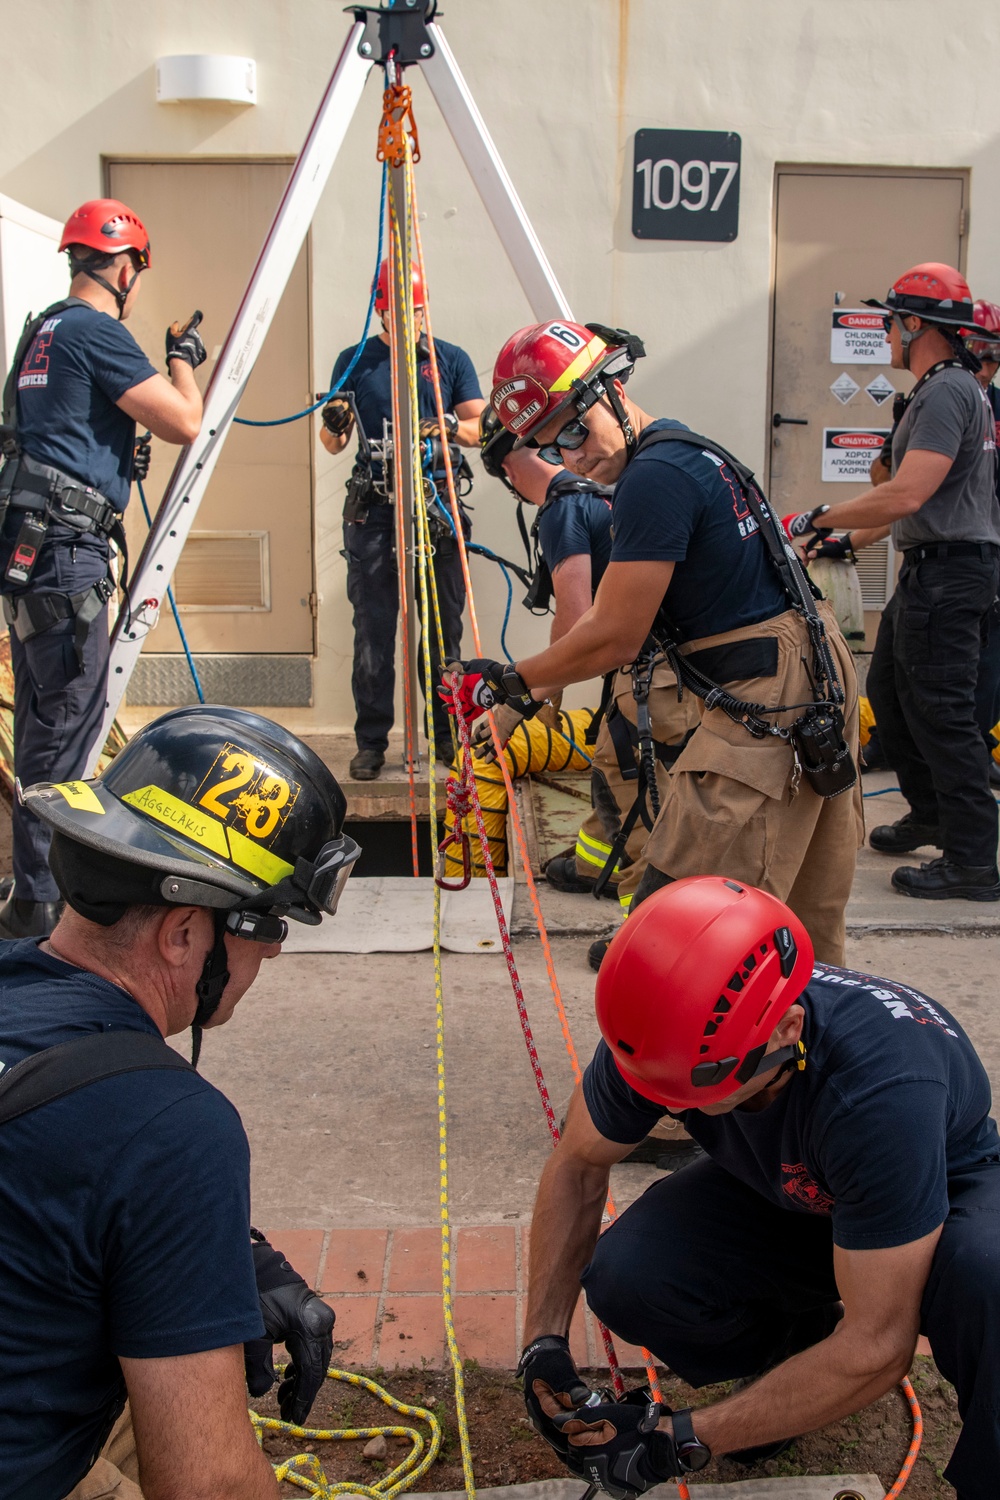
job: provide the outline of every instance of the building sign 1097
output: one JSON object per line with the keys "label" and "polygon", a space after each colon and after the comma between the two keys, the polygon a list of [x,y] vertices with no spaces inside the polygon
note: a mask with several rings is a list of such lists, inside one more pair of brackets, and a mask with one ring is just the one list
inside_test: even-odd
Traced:
{"label": "building sign 1097", "polygon": [[635,237],[648,239],[727,242],[736,239],[738,230],[741,136],[726,132],[641,129],[636,132],[633,181],[632,232]]}

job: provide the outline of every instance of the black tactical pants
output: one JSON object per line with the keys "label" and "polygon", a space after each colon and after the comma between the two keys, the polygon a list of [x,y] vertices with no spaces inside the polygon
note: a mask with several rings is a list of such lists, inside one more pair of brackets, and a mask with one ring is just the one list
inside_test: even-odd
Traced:
{"label": "black tactical pants", "polygon": [[[393,506],[373,506],[365,523],[344,522],[344,540],[347,563],[347,593],[354,610],[354,646],[352,691],[356,707],[355,735],[358,748],[384,752],[394,720],[395,646],[399,601]],[[463,616],[466,594],[457,543],[451,537],[435,542],[434,565],[446,660],[460,659]],[[432,709],[437,751],[450,754],[451,740],[450,717],[434,691]],[[430,646],[435,688],[438,682],[439,655],[436,630],[432,620]],[[414,576],[412,598],[419,617],[420,603],[419,583]],[[422,645],[417,666],[419,682],[424,689]]]}
{"label": "black tactical pants", "polygon": [[997,805],[988,781],[988,751],[975,711],[980,659],[1000,578],[1000,549],[984,543],[978,555],[931,556],[915,562],[907,557],[896,589],[883,614],[868,676],[868,691],[883,751],[918,822],[940,826],[944,856],[962,866],[994,866],[997,855]]}
{"label": "black tactical pants", "polygon": [[[14,713],[14,770],[22,785],[73,780],[85,773],[87,753],[98,733],[105,711],[109,646],[106,608],[93,621],[82,650],[83,669],[78,658],[75,640],[76,621],[65,619],[21,643],[12,629],[10,639],[15,698]],[[14,892],[16,898],[38,902],[57,902],[61,896],[47,865],[52,831],[15,800],[12,816]]]}
{"label": "black tactical pants", "polygon": [[[655,1183],[601,1237],[582,1281],[589,1307],[620,1338],[648,1348],[657,1359],[694,1387],[752,1375],[825,1337],[832,1328],[831,1306],[840,1298],[834,1274],[831,1220],[827,1212],[801,1212],[780,1208],[705,1158]],[[949,1182],[950,1207],[921,1303],[921,1331],[929,1338],[939,1371],[955,1386],[964,1427],[945,1475],[962,1500],[995,1500],[1000,1461],[1000,1163],[990,1163]]]}

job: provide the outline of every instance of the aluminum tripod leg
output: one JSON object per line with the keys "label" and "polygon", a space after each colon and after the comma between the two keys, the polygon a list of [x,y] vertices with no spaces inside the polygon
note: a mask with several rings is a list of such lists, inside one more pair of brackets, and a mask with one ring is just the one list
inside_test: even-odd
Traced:
{"label": "aluminum tripod leg", "polygon": [[566,319],[572,317],[570,306],[549,263],[454,56],[440,28],[432,20],[427,28],[435,49],[432,56],[421,60],[419,64],[515,271],[536,318],[541,321],[557,317]]}
{"label": "aluminum tripod leg", "polygon": [[313,218],[315,210],[362,93],[373,62],[359,55],[358,44],[365,27],[359,22],[352,27],[293,172],[209,384],[200,434],[178,459],[131,581],[132,617],[120,616],[112,636],[106,712],[99,734],[88,754],[86,775],[92,775],[121,702],[144,639],[156,623],[160,607],[241,398]]}

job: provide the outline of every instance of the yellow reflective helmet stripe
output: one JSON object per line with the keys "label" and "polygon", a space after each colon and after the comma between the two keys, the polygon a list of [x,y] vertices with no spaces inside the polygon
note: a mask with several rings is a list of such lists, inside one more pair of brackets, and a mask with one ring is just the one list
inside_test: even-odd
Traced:
{"label": "yellow reflective helmet stripe", "polygon": [[232,861],[238,866],[261,879],[269,885],[277,884],[281,879],[293,872],[293,866],[261,846],[252,839],[230,828],[225,830],[228,834]]}
{"label": "yellow reflective helmet stripe", "polygon": [[566,391],[571,387],[573,380],[580,378],[589,370],[608,346],[603,339],[595,335],[587,345],[558,377],[549,388],[550,393],[558,393]]}
{"label": "yellow reflective helmet stripe", "polygon": [[293,865],[275,855],[247,836],[227,827],[215,818],[173,794],[153,784],[125,794],[122,800],[174,831],[270,885],[274,884],[293,872]]}
{"label": "yellow reflective helmet stripe", "polygon": [[59,791],[66,801],[77,811],[93,813],[104,815],[105,810],[90,785],[82,781],[73,781],[65,783],[53,784],[53,790]]}
{"label": "yellow reflective helmet stripe", "polygon": [[218,820],[163,789],[151,784],[123,795],[122,800],[209,851],[224,858],[230,857],[225,828]]}

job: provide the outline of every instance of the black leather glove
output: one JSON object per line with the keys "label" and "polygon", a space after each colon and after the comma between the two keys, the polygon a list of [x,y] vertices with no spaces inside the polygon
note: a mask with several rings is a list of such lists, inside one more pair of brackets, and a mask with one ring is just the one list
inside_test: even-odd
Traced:
{"label": "black leather glove", "polygon": [[302,1427],[325,1378],[332,1354],[335,1313],[321,1298],[311,1291],[303,1279],[266,1240],[261,1239],[251,1246],[266,1338],[249,1341],[244,1345],[247,1386],[252,1396],[265,1395],[277,1379],[273,1366],[273,1343],[284,1343],[290,1358],[277,1394],[281,1419]]}
{"label": "black leather glove", "polygon": [[651,1400],[647,1389],[629,1392],[622,1402],[612,1401],[584,1408],[553,1420],[568,1439],[568,1451],[564,1459],[570,1470],[586,1482],[597,1486],[614,1500],[630,1500],[667,1479],[684,1477],[689,1471],[680,1462],[671,1434],[656,1428],[660,1417],[672,1414],[669,1407]]}
{"label": "black leather glove", "polygon": [[[421,421],[419,428],[419,438],[437,437],[441,434],[437,417]],[[459,421],[455,413],[447,412],[443,415],[446,432],[449,437],[454,437],[458,430]]]}
{"label": "black leather glove", "polygon": [[353,413],[348,402],[341,398],[335,396],[328,401],[321,411],[321,418],[324,426],[333,436],[343,436],[349,434],[354,421]]}
{"label": "black leather glove", "polygon": [[166,331],[166,356],[168,363],[172,359],[182,359],[194,369],[200,366],[207,358],[205,346],[197,330],[203,316],[201,310],[196,310],[186,322],[173,322]]}
{"label": "black leather glove", "polygon": [[564,1336],[546,1335],[534,1341],[524,1349],[515,1373],[523,1378],[524,1396],[528,1417],[533,1427],[564,1460],[569,1452],[569,1440],[542,1407],[540,1397],[550,1396],[569,1413],[574,1413],[590,1400],[600,1401],[600,1396],[587,1385],[577,1370],[571,1355],[568,1341]]}
{"label": "black leather glove", "polygon": [[[448,663],[441,670],[444,685],[438,689],[438,694],[451,714],[464,717],[469,723],[488,710],[502,704],[511,704],[525,718],[533,717],[543,706],[543,701],[534,700],[529,690],[511,665],[487,659],[473,659],[468,661]],[[453,693],[450,679],[454,673],[459,673],[460,679],[457,693]]]}
{"label": "black leather glove", "polygon": [[855,561],[855,554],[850,542],[849,535],[842,537],[837,537],[830,535],[825,535],[808,549],[808,560],[825,559],[839,561]]}
{"label": "black leather glove", "polygon": [[149,472],[151,461],[151,436],[149,432],[136,438],[133,457],[132,474],[132,481],[145,481]]}

